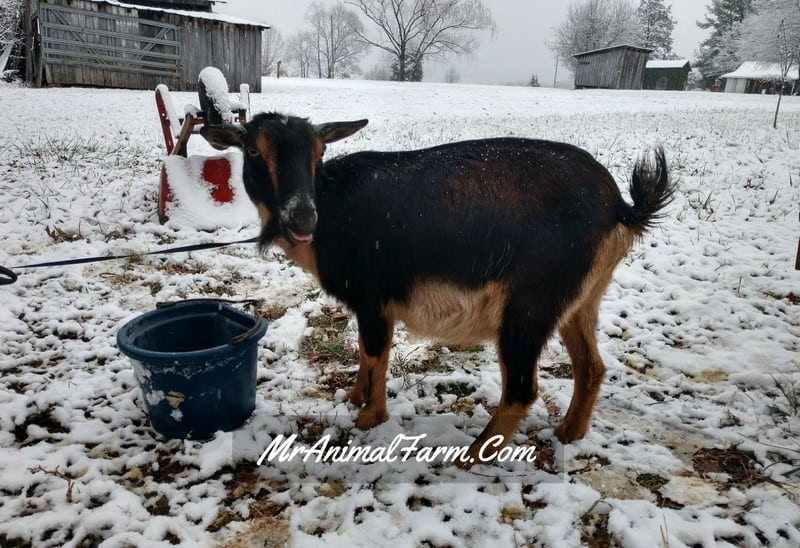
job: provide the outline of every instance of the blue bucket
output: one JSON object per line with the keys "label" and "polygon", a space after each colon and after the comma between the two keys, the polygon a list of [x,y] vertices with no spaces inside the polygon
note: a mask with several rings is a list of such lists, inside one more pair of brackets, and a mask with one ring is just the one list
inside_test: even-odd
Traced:
{"label": "blue bucket", "polygon": [[131,359],[151,424],[157,432],[168,438],[208,439],[218,430],[235,430],[249,418],[255,406],[257,358],[257,344],[267,330],[267,320],[248,315],[224,301],[209,299],[179,301],[148,312],[124,324],[117,334],[117,344],[122,353]]}

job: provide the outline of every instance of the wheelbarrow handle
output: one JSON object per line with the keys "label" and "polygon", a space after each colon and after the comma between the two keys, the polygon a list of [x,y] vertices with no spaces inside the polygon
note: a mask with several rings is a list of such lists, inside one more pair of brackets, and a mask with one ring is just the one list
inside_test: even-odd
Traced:
{"label": "wheelbarrow handle", "polygon": [[13,284],[17,281],[18,277],[11,269],[1,266],[0,267],[0,285],[9,285]]}

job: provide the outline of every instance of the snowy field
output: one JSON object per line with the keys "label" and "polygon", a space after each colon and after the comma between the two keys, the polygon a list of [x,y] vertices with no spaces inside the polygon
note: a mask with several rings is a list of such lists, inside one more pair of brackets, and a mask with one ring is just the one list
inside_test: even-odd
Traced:
{"label": "snowy field", "polygon": [[[458,422],[465,444],[484,426],[500,395],[500,375],[492,345],[450,349],[399,331],[391,358],[388,406],[395,420],[367,432],[349,431],[356,412],[342,398],[354,378],[357,331],[337,303],[318,291],[310,277],[275,253],[262,259],[252,246],[44,269],[19,269],[19,283],[0,290],[0,546],[251,546],[583,546],[800,546],[800,272],[793,270],[800,231],[800,97],[784,98],[778,131],[771,128],[775,97],[701,93],[576,91],[525,88],[270,79],[252,99],[253,111],[278,110],[321,122],[367,117],[371,123],[357,135],[328,147],[328,156],[366,149],[410,149],[466,138],[513,135],[559,140],[585,147],[626,187],[636,156],[661,142],[679,189],[663,223],[649,233],[619,267],[602,305],[598,339],[608,372],[588,436],[565,447],[552,434],[572,395],[568,356],[556,336],[541,359],[540,396],[511,445],[538,447],[537,462],[510,471],[498,465],[463,471],[438,463],[412,475],[368,470],[303,478],[274,464],[255,465],[257,447],[239,447],[242,437],[264,441],[267,425],[277,422],[311,442],[325,432],[364,445],[382,443],[398,429],[414,435],[448,417]],[[166,226],[156,216],[157,179],[165,153],[152,92],[84,89],[36,89],[0,84],[0,266],[96,255],[149,252],[166,246],[241,239],[257,234],[255,211],[244,198],[223,210],[188,198]],[[115,336],[122,324],[163,301],[203,296],[264,299],[259,311],[271,324],[259,347],[256,411],[238,433],[220,433],[207,443],[162,439],[150,429],[130,362],[116,347]],[[212,153],[198,136],[189,143],[192,154]],[[177,106],[198,101],[192,93],[174,93]]]}

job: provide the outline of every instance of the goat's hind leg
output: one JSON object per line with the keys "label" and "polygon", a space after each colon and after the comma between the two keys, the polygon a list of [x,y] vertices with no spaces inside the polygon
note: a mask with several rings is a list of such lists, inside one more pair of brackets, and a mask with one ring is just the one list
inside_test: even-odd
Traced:
{"label": "goat's hind leg", "polygon": [[471,445],[467,454],[470,460],[463,465],[468,469],[472,464],[491,461],[494,453],[507,443],[529,411],[537,396],[538,389],[537,374],[537,362],[542,349],[554,327],[554,320],[529,316],[531,310],[522,303],[509,303],[504,317],[504,321],[498,340],[498,360],[500,364],[502,381],[502,393],[499,405],[492,418],[479,436]]}
{"label": "goat's hind leg", "polygon": [[574,386],[572,398],[567,412],[561,423],[556,427],[554,434],[564,444],[583,437],[587,432],[590,424],[592,411],[598,397],[605,373],[605,367],[599,354],[595,334],[599,303],[602,293],[593,298],[588,299],[579,305],[566,320],[559,325],[559,334],[570,355]]}
{"label": "goat's hind leg", "polygon": [[593,409],[598,397],[605,373],[605,367],[600,356],[595,334],[600,303],[605,292],[612,279],[614,269],[631,247],[633,235],[625,228],[620,226],[607,235],[596,251],[593,264],[584,281],[581,292],[566,312],[558,326],[560,336],[570,356],[572,368],[574,389],[569,408],[562,422],[556,427],[554,434],[563,444],[584,437],[589,428]]}

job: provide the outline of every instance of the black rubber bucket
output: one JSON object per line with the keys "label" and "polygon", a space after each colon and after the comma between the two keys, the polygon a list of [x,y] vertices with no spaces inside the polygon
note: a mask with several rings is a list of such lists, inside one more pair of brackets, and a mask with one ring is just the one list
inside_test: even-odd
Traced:
{"label": "black rubber bucket", "polygon": [[151,424],[157,432],[168,438],[208,439],[218,430],[229,431],[238,428],[249,418],[255,406],[257,344],[267,331],[267,322],[238,310],[225,301],[200,299],[172,303],[143,314],[123,325],[116,336],[119,350],[131,359]]}

